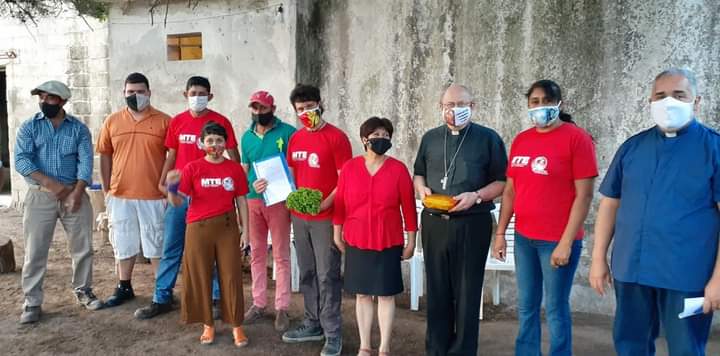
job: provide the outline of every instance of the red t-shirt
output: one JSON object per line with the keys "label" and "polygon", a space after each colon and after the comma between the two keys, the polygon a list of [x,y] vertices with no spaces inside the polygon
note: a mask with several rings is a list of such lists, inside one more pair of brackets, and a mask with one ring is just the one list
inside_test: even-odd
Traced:
{"label": "red t-shirt", "polygon": [[333,224],[338,225],[343,225],[343,238],[349,245],[362,249],[380,251],[391,247],[404,245],[403,224],[404,218],[404,231],[417,231],[417,216],[415,199],[412,180],[407,168],[403,163],[389,156],[372,177],[365,165],[365,159],[362,155],[347,162],[342,169],[338,181],[334,204],[334,213]]}
{"label": "red t-shirt", "polygon": [[[349,139],[343,131],[326,122],[324,127],[317,131],[310,131],[306,129],[299,130],[291,137],[288,145],[287,158],[288,164],[293,170],[295,181],[297,188],[309,188],[321,191],[324,200],[335,189],[338,177],[338,172],[346,161],[352,158],[352,151]],[[327,220],[332,218],[332,207],[315,215],[302,214],[292,211],[293,214],[306,220]]]}
{"label": "red t-shirt", "polygon": [[203,126],[209,121],[214,121],[224,127],[227,132],[226,149],[237,149],[237,143],[233,128],[229,120],[221,114],[208,109],[207,113],[200,117],[193,117],[189,110],[176,115],[171,121],[165,139],[165,145],[168,149],[172,149],[176,150],[176,156],[175,169],[182,169],[190,162],[205,157],[205,153],[200,147],[201,141],[200,139]]}
{"label": "red t-shirt", "polygon": [[187,224],[224,214],[235,209],[234,199],[239,196],[245,196],[248,192],[248,185],[246,176],[241,165],[234,161],[227,159],[220,163],[211,163],[204,159],[199,159],[187,164],[182,172],[179,191],[191,199],[187,213]]}
{"label": "red t-shirt", "polygon": [[[513,207],[516,218],[516,230],[527,238],[549,241],[559,241],[568,222],[572,205],[576,195],[574,181],[598,176],[598,172],[594,144],[589,134],[574,124],[565,123],[550,132],[540,133],[534,128],[521,132],[512,143],[507,176],[512,178],[515,191],[515,195]],[[584,232],[581,228],[575,239],[582,239]]]}

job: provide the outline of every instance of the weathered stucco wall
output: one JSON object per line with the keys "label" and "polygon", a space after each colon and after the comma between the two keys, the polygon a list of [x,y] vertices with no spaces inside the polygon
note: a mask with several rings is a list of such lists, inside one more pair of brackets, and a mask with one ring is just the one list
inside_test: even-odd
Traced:
{"label": "weathered stucco wall", "polygon": [[[514,136],[528,125],[524,93],[533,81],[546,78],[556,80],[564,90],[565,109],[595,137],[602,177],[617,147],[633,133],[651,126],[648,99],[654,75],[670,66],[688,66],[697,73],[703,98],[701,120],[714,127],[719,127],[720,60],[720,3],[716,1],[625,0],[619,1],[582,0],[574,1],[537,0],[513,2],[496,0],[414,1],[355,1],[307,0],[298,2],[298,63],[311,63],[300,79],[321,83],[328,119],[337,123],[349,133],[359,153],[358,129],[363,120],[373,115],[387,116],[395,123],[397,131],[391,153],[411,164],[423,132],[441,124],[438,102],[443,86],[451,82],[466,84],[475,90],[477,105],[474,120],[497,130],[509,146]],[[573,306],[576,310],[609,313],[614,310],[613,297],[598,298],[587,285],[588,257],[592,236],[588,236],[573,292]],[[504,274],[503,303],[515,304],[514,275]]]}
{"label": "weathered stucco wall", "polygon": [[[214,95],[209,107],[230,118],[239,137],[250,122],[250,114],[247,107],[250,94],[257,89],[266,89],[275,97],[279,116],[286,120],[291,117],[288,96],[294,84],[295,59],[294,52],[295,15],[292,2],[284,4],[282,14],[277,13],[279,2],[267,1],[201,1],[196,8],[189,8],[186,2],[181,1],[170,4],[167,25],[163,24],[164,10],[155,13],[155,22],[152,26],[146,3],[133,3],[127,8],[113,6],[110,15],[111,84],[110,93],[112,110],[117,110],[125,105],[122,91],[125,78],[131,72],[143,72],[149,79],[152,93],[151,104],[172,116],[187,109],[187,103],[182,95],[187,79],[194,75],[209,77]],[[166,35],[202,32],[203,59],[199,60],[183,61],[167,61]]]}
{"label": "weathered stucco wall", "polygon": [[[321,86],[328,120],[346,130],[359,154],[359,124],[371,115],[387,116],[396,124],[394,147],[389,152],[411,165],[423,132],[441,124],[438,102],[443,86],[453,81],[471,86],[476,95],[475,121],[498,130],[509,146],[513,137],[528,125],[524,92],[533,81],[546,78],[556,80],[564,89],[565,109],[595,137],[602,176],[619,144],[635,132],[650,126],[648,97],[653,77],[668,66],[688,66],[696,71],[703,100],[701,119],[713,127],[720,127],[720,80],[720,16],[720,5],[717,1],[585,0],[571,1],[533,0],[514,2],[495,0],[400,0],[396,1],[300,0],[283,2],[283,14],[276,12],[280,3],[268,0],[202,1],[196,8],[187,8],[187,2],[172,1],[166,25],[163,10],[156,11],[155,23],[151,25],[147,4],[134,1],[114,3],[107,23],[91,22],[92,31],[78,18],[47,19],[28,29],[9,20],[0,20],[0,50],[15,49],[18,58],[0,63],[7,69],[11,143],[17,126],[37,110],[37,101],[29,96],[30,88],[45,80],[56,79],[70,83],[74,96],[68,111],[82,117],[90,126],[95,138],[106,114],[123,106],[122,86],[126,75],[137,70],[150,77],[153,106],[173,115],[187,108],[182,93],[187,78],[193,75],[208,76],[216,96],[210,107],[230,117],[239,135],[248,126],[247,96],[256,89],[268,89],[277,99],[279,117],[295,124],[287,97],[295,82],[315,83]],[[573,306],[575,310],[608,313],[614,310],[613,297],[598,298],[587,285],[588,248],[584,249],[573,292]],[[203,60],[173,62],[166,59],[166,35],[195,32],[203,33]],[[515,304],[514,275],[503,274],[503,303]],[[13,175],[15,202],[21,197],[23,181]],[[589,232],[586,247],[592,244],[592,228]],[[595,207],[587,223],[592,223]]]}
{"label": "weathered stucco wall", "polygon": [[[10,146],[10,156],[14,156],[15,133],[21,124],[39,110],[37,98],[30,95],[31,89],[48,80],[59,80],[69,85],[73,94],[69,103],[65,107],[66,111],[78,117],[88,125],[95,141],[103,119],[109,112],[107,97],[108,79],[108,70],[107,25],[88,18],[90,28],[81,18],[64,15],[59,17],[39,21],[37,27],[32,25],[24,26],[11,19],[0,19],[0,50],[12,50],[18,56],[14,59],[0,60],[0,67],[5,67],[7,75],[7,91]],[[19,206],[27,189],[23,179],[14,172],[14,163],[11,157],[13,205]]]}

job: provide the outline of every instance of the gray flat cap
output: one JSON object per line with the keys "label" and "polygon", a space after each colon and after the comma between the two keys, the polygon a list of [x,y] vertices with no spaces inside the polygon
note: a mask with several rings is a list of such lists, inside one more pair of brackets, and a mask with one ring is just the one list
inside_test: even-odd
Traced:
{"label": "gray flat cap", "polygon": [[64,100],[70,99],[71,95],[71,91],[63,82],[51,80],[43,83],[32,90],[31,91],[31,95],[36,95],[43,92],[57,96]]}

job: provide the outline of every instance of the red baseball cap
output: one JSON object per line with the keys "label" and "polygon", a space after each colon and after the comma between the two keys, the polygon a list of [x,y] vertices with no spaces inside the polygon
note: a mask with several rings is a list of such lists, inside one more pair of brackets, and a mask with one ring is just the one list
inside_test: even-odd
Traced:
{"label": "red baseball cap", "polygon": [[267,91],[261,90],[257,91],[251,95],[250,100],[249,106],[250,106],[254,103],[258,103],[264,106],[269,107],[273,107],[274,105],[274,100],[273,96],[268,93]]}

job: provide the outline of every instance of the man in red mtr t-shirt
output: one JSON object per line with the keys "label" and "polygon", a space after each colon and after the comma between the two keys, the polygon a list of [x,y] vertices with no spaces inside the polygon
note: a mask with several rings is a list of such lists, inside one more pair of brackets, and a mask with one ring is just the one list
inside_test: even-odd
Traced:
{"label": "man in red mtr t-shirt", "polygon": [[314,86],[299,84],[291,91],[290,100],[304,128],[297,131],[290,139],[288,147],[287,158],[298,188],[309,188],[321,191],[323,198],[320,208],[320,213],[316,215],[307,215],[292,211],[292,222],[300,272],[300,290],[304,293],[305,319],[300,326],[283,334],[283,341],[290,343],[298,342],[326,340],[321,355],[339,355],[342,348],[341,323],[341,295],[342,283],[340,275],[341,255],[333,242],[332,208],[339,171],[344,163],[353,157],[349,139],[345,133],[322,119],[323,111],[319,89]]}
{"label": "man in red mtr t-shirt", "polygon": [[[227,131],[226,150],[230,158],[239,163],[240,159],[238,151],[236,138],[230,121],[222,115],[207,108],[209,102],[213,97],[208,78],[193,76],[188,80],[184,94],[188,104],[189,109],[175,116],[170,122],[165,141],[165,145],[168,149],[168,153],[162,173],[161,182],[165,182],[167,172],[173,169],[181,170],[189,163],[205,156],[200,137],[203,126],[210,121],[215,121]],[[176,206],[168,205],[165,215],[163,252],[157,272],[154,296],[152,302],[149,306],[138,309],[135,313],[135,317],[139,319],[147,319],[172,310],[172,293],[177,277],[181,263],[184,247],[188,201],[184,199],[183,204]],[[216,303],[220,298],[219,284],[214,276],[213,286],[214,313],[218,313]],[[159,188],[167,194],[165,185],[161,183]]]}

